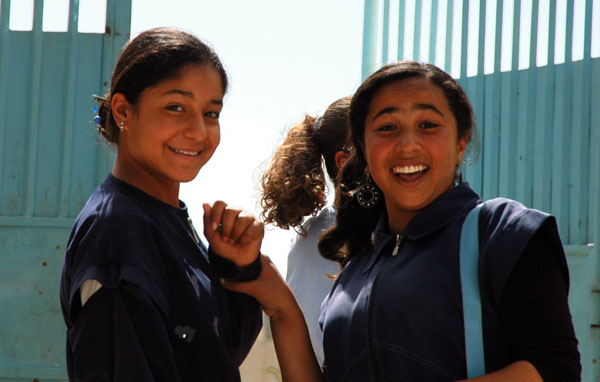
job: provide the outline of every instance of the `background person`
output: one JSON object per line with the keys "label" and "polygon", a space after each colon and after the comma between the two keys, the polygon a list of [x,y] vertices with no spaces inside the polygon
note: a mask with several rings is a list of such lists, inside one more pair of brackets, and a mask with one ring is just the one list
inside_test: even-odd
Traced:
{"label": "background person", "polygon": [[263,210],[261,215],[265,224],[273,224],[283,229],[294,228],[298,234],[293,238],[288,257],[286,279],[300,305],[308,326],[312,346],[319,363],[323,363],[322,333],[318,322],[321,304],[334,282],[332,275],[338,274],[341,268],[338,262],[320,257],[317,248],[317,242],[320,237],[335,221],[335,210],[332,205],[326,205],[326,181],[325,170],[335,186],[338,172],[349,156],[350,147],[347,143],[347,117],[351,97],[344,97],[332,103],[321,117],[306,116],[301,122],[291,128],[284,140],[277,148],[267,169],[261,179],[262,192],[261,203]]}

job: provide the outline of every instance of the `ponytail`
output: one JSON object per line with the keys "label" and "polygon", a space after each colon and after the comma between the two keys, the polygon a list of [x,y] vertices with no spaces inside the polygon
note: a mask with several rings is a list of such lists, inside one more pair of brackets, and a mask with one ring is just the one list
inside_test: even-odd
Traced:
{"label": "ponytail", "polygon": [[277,148],[268,168],[261,178],[262,193],[261,202],[262,211],[261,216],[265,224],[273,224],[283,229],[295,228],[301,235],[305,233],[301,226],[304,216],[314,215],[326,204],[326,183],[319,146],[318,130],[316,126],[317,118],[306,115],[303,121],[292,127],[281,145]]}

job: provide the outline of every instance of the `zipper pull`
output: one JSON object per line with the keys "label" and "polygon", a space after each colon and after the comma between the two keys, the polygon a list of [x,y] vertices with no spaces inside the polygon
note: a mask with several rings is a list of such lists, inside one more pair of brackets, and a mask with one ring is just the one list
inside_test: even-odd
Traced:
{"label": "zipper pull", "polygon": [[200,240],[198,236],[197,235],[196,230],[195,230],[193,225],[192,220],[189,216],[187,219],[187,220],[195,241],[199,244],[200,242]]}
{"label": "zipper pull", "polygon": [[398,254],[399,248],[400,245],[402,240],[403,236],[399,234],[397,234],[396,237],[396,243],[394,248],[392,252],[392,256],[396,256]]}

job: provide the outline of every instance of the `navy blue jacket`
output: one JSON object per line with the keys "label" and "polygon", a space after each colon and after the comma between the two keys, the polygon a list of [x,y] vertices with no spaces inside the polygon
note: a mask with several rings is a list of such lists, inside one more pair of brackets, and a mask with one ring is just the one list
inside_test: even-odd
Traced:
{"label": "navy blue jacket", "polygon": [[[61,304],[67,328],[67,365],[70,381],[240,381],[238,367],[250,349],[262,325],[262,316],[259,304],[252,297],[224,290],[205,247],[199,240],[188,219],[187,209],[182,202],[180,208],[173,207],[110,175],[104,183],[97,188],[77,218],[68,243],[61,281]],[[104,286],[81,307],[79,288],[88,278],[97,280]]]}
{"label": "navy blue jacket", "polygon": [[[466,378],[463,323],[458,256],[460,232],[465,216],[481,199],[464,183],[442,195],[411,220],[401,236],[397,237],[389,233],[386,214],[382,216],[375,230],[373,248],[350,259],[322,307],[321,320],[324,332],[325,363],[328,381],[450,381]],[[480,260],[480,281],[482,296],[485,356],[487,372],[493,372],[523,357],[511,342],[511,333],[500,311],[504,292],[509,277],[533,236],[539,236],[550,249],[544,256],[557,270],[551,283],[559,284],[565,292],[563,300],[549,303],[566,308],[567,322],[562,328],[550,328],[557,335],[572,338],[570,352],[574,346],[576,366],[579,358],[566,298],[569,280],[565,257],[553,217],[541,212],[526,208],[519,203],[506,199],[494,199],[486,203],[479,220]],[[391,254],[399,241],[397,256]],[[525,290],[521,292],[526,298],[533,294]]]}

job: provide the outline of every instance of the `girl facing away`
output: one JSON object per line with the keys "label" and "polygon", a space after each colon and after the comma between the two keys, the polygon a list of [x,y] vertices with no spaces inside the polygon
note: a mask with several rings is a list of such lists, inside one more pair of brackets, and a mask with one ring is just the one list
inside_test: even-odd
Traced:
{"label": "girl facing away", "polygon": [[[471,105],[463,90],[455,80],[434,65],[406,61],[386,65],[366,79],[352,98],[349,115],[353,152],[341,175],[336,202],[336,223],[319,242],[320,253],[326,258],[337,260],[344,267],[323,304],[320,319],[323,330],[325,369],[323,374],[306,343],[294,298],[268,261],[259,279],[248,283],[226,283],[226,287],[256,296],[271,319],[274,338],[285,381],[329,381],[562,381],[579,381],[581,370],[578,350],[567,299],[569,280],[567,264],[554,217],[528,208],[513,200],[498,198],[485,202],[480,210],[475,240],[479,246],[478,273],[482,323],[484,372],[468,379],[459,264],[461,229],[468,213],[483,201],[458,175],[464,154],[476,133]],[[365,172],[358,186],[344,185],[344,173],[360,168]]]}
{"label": "girl facing away", "polygon": [[260,307],[253,297],[224,290],[220,279],[251,280],[260,274],[259,250],[263,235],[263,224],[249,214],[220,202],[204,206],[204,233],[210,245],[208,250],[199,239],[185,205],[178,197],[180,183],[191,181],[211,157],[220,141],[219,116],[228,84],[227,75],[216,53],[207,45],[191,34],[171,28],[158,28],[141,33],[124,47],[113,73],[110,91],[100,102],[98,128],[104,138],[118,147],[113,170],[91,196],[75,221],[68,243],[61,279],[61,304],[67,328],[67,366],[70,381],[240,381],[238,367],[248,352],[261,327]]}
{"label": "girl facing away", "polygon": [[262,219],[265,224],[273,224],[283,229],[295,228],[297,235],[293,238],[287,260],[287,273],[286,280],[296,297],[306,320],[313,349],[319,362],[323,363],[322,334],[318,321],[321,303],[335,282],[331,276],[339,273],[340,267],[338,262],[319,256],[317,242],[320,237],[335,221],[335,208],[331,205],[326,205],[326,173],[335,185],[338,172],[348,158],[350,150],[347,140],[348,133],[347,124],[348,113],[351,97],[344,97],[332,103],[321,117],[306,116],[301,122],[291,128],[284,140],[277,148],[267,169],[261,179],[262,191],[261,204],[263,208]]}

